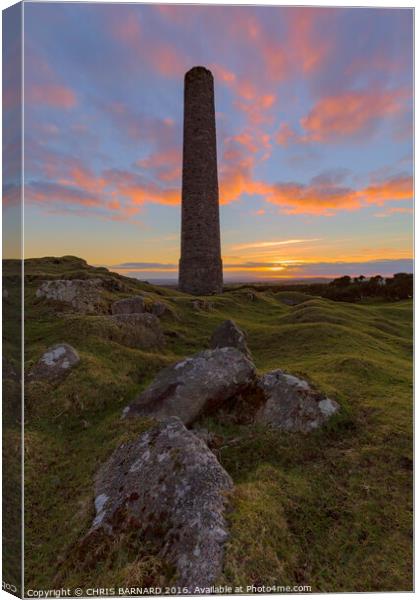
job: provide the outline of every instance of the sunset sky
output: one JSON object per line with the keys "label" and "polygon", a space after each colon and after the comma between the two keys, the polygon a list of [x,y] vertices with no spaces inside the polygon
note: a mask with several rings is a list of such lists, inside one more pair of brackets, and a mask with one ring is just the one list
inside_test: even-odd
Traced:
{"label": "sunset sky", "polygon": [[225,279],[391,274],[412,269],[412,11],[405,9],[374,9],[75,4],[25,4],[25,75],[26,257],[72,254],[83,257],[90,263],[144,278],[176,278],[179,260],[183,74],[195,64],[211,68],[215,79],[222,245]]}

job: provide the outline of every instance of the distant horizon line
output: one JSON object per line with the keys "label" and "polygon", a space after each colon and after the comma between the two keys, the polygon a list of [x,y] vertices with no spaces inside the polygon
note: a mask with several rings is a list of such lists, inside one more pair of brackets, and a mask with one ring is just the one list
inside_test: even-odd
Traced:
{"label": "distant horizon line", "polygon": [[[259,283],[300,281],[305,282],[317,281],[322,282],[345,276],[356,277],[363,276],[367,278],[379,275],[383,277],[391,277],[397,273],[403,272],[413,274],[414,270],[414,257],[408,258],[395,258],[373,259],[365,261],[323,261],[315,262],[295,261],[291,263],[272,263],[252,262],[237,264],[228,263],[224,265],[224,281],[230,283],[241,283],[254,282]],[[104,267],[125,276],[140,279],[154,281],[166,281],[171,284],[178,282],[178,272],[177,265],[173,263],[141,262],[132,261],[115,264],[90,261],[73,254],[66,254],[61,256],[47,255],[35,257],[25,257],[26,260],[58,259],[68,257],[79,258],[94,267]],[[4,257],[3,260],[21,260],[21,257]],[[310,272],[311,268],[315,272]]]}

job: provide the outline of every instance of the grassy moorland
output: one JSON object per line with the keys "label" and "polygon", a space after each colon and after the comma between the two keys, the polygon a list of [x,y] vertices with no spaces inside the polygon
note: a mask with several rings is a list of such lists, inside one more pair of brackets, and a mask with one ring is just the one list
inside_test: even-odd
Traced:
{"label": "grassy moorland", "polygon": [[[412,300],[395,302],[341,303],[302,294],[296,307],[283,303],[286,292],[233,290],[209,299],[214,305],[210,311],[192,309],[192,297],[167,288],[160,288],[96,269],[73,257],[58,259],[33,259],[26,262],[26,369],[30,368],[50,344],[66,342],[77,348],[82,362],[56,387],[41,382],[27,387],[25,457],[26,587],[50,589],[53,581],[63,586],[129,586],[161,584],[162,565],[142,547],[138,539],[129,535],[84,563],[76,561],[71,548],[90,526],[94,512],[92,478],[97,469],[118,444],[148,427],[144,420],[120,421],[121,411],[163,366],[207,347],[210,334],[221,321],[232,317],[245,332],[258,370],[263,372],[279,367],[305,377],[341,404],[341,412],[322,429],[307,435],[281,433],[251,426],[206,419],[206,426],[225,437],[218,458],[234,479],[235,487],[229,519],[231,535],[226,548],[224,571],[220,583],[235,585],[267,584],[311,585],[314,592],[412,590]],[[113,291],[110,284],[103,300],[110,301],[135,293],[167,303],[174,313],[161,319],[167,346],[159,353],[133,349],[110,340],[101,316],[85,316],[67,312],[34,296],[39,283],[46,278],[115,278],[125,282],[125,291]]]}

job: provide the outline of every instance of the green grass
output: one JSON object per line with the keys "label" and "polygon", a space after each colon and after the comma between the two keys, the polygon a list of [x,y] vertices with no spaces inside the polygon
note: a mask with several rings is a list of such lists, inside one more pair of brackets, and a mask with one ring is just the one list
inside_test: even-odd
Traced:
{"label": "green grass", "polygon": [[[248,343],[260,373],[279,367],[303,376],[341,404],[341,412],[322,429],[307,435],[285,434],[260,428],[206,419],[205,424],[225,438],[218,457],[236,483],[228,516],[231,533],[227,546],[221,582],[231,585],[272,584],[285,585],[306,584],[321,592],[412,590],[412,301],[348,304],[311,297],[290,308],[274,292],[256,292],[254,301],[242,288],[209,299],[215,305],[211,311],[193,311],[191,297],[168,288],[160,288],[93,269],[74,257],[28,260],[26,295],[26,364],[28,369],[49,345],[62,341],[72,344],[81,354],[81,364],[59,385],[36,384],[28,393],[26,419],[26,587],[50,587],[54,579],[62,585],[131,585],[160,582],[165,568],[135,540],[123,540],[88,564],[71,560],[74,544],[89,528],[93,514],[92,477],[101,463],[123,439],[131,438],[148,425],[143,421],[121,422],[121,411],[163,366],[207,347],[212,330],[223,320],[231,317],[248,333]],[[35,291],[41,280],[56,277],[98,277],[118,280],[126,287],[122,291],[106,291],[106,301],[136,293],[167,302],[176,315],[161,319],[168,343],[162,353],[138,351],[109,340],[97,318],[57,312],[57,306],[35,299]]]}

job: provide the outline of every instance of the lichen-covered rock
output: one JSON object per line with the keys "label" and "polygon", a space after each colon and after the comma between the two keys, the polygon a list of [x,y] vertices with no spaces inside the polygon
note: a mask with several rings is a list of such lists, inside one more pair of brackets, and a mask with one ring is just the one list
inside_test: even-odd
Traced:
{"label": "lichen-covered rock", "polygon": [[163,347],[165,343],[164,335],[160,325],[159,319],[154,315],[146,313],[134,313],[130,314],[116,314],[109,317],[112,322],[117,327],[117,331],[113,337],[117,341],[128,346],[145,350],[158,349]]}
{"label": "lichen-covered rock", "polygon": [[116,301],[112,304],[111,309],[112,314],[117,315],[128,314],[145,313],[145,304],[143,296],[132,296],[132,297],[119,300]]}
{"label": "lichen-covered rock", "polygon": [[224,437],[213,432],[207,429],[201,427],[197,428],[194,427],[192,430],[196,437],[197,437],[203,441],[213,453],[217,455],[220,448],[224,442]]}
{"label": "lichen-covered rock", "polygon": [[340,409],[338,403],[317,392],[304,380],[286,373],[279,369],[263,375],[259,381],[259,386],[263,391],[266,401],[256,415],[256,422],[274,427],[285,431],[298,432],[308,432],[321,426],[334,414]]}
{"label": "lichen-covered rock", "polygon": [[102,280],[96,279],[47,280],[42,283],[35,293],[37,297],[64,303],[69,305],[78,312],[85,313],[94,313],[103,308],[103,303],[100,296],[100,289],[102,285]]}
{"label": "lichen-covered rock", "polygon": [[218,326],[211,336],[210,344],[211,348],[215,348],[232,347],[236,348],[242,352],[251,359],[251,354],[247,345],[245,333],[239,328],[233,320],[226,320]]}
{"label": "lichen-covered rock", "polygon": [[235,348],[226,347],[203,351],[162,370],[151,384],[132,404],[124,409],[123,416],[128,417],[140,415],[154,417],[159,419],[171,416],[178,416],[187,426],[203,414],[207,414],[216,410],[221,406],[226,404],[242,391],[251,385],[255,378],[255,368],[253,364],[245,355]]}
{"label": "lichen-covered rock", "polygon": [[95,481],[95,504],[96,514],[91,529],[83,543],[85,548],[89,539],[99,532],[118,541],[120,532],[137,531],[141,541],[147,541],[157,554],[176,568],[175,583],[193,593],[196,586],[210,586],[221,574],[223,555],[223,547],[228,535],[224,513],[227,501],[227,494],[233,487],[232,480],[211,452],[201,440],[185,428],[179,419],[172,417],[165,420],[155,427],[140,435],[135,441],[121,445],[99,471]]}
{"label": "lichen-covered rock", "polygon": [[47,350],[31,370],[28,377],[29,381],[42,379],[52,381],[63,378],[70,372],[71,368],[78,364],[80,360],[78,353],[73,347],[65,343],[59,343],[47,349]]}

